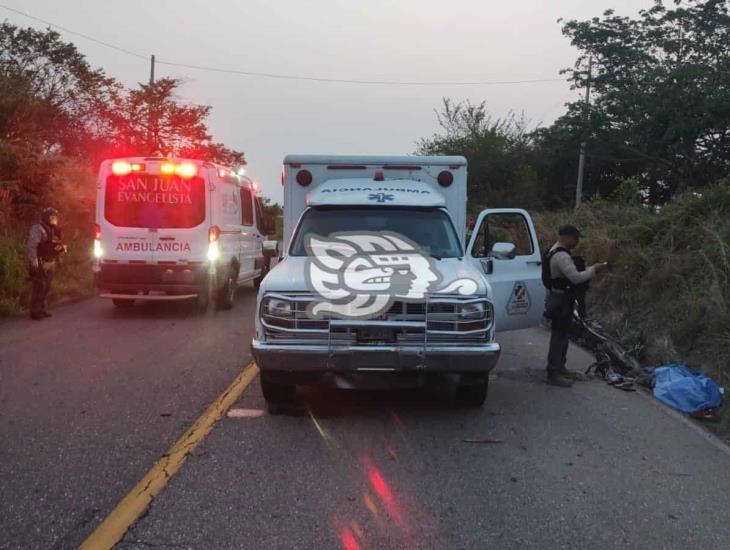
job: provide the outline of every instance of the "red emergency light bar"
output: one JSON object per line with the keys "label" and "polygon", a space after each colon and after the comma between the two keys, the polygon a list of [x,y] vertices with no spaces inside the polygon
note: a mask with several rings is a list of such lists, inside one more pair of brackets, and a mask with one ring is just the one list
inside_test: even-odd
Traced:
{"label": "red emergency light bar", "polygon": [[115,175],[127,175],[132,172],[143,172],[145,169],[145,165],[138,163],[131,163],[127,161],[118,160],[112,163],[112,173]]}
{"label": "red emergency light bar", "polygon": [[308,170],[300,170],[296,176],[296,180],[299,185],[305,187],[311,184],[313,179],[312,173]]}
{"label": "red emergency light bar", "polygon": [[448,171],[441,171],[437,177],[437,181],[442,187],[446,187],[450,186],[453,182],[454,178],[452,173]]}
{"label": "red emergency light bar", "polygon": [[[164,175],[177,175],[184,179],[188,179],[194,177],[197,173],[197,166],[191,162],[186,162],[176,163],[169,161],[165,161],[160,164],[159,169],[160,173]],[[123,160],[117,160],[112,163],[111,171],[114,175],[119,176],[127,175],[133,172],[146,172],[146,165],[139,163],[133,163]]]}

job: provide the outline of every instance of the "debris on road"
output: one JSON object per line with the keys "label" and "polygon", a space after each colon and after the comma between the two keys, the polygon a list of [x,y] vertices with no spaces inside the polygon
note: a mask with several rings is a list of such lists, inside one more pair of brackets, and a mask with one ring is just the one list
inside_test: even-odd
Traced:
{"label": "debris on road", "polygon": [[232,418],[255,418],[265,416],[266,411],[259,409],[254,409],[232,408],[227,413],[227,417]]}
{"label": "debris on road", "polygon": [[599,323],[581,318],[576,312],[574,316],[575,323],[580,330],[580,339],[593,350],[596,360],[585,372],[587,376],[592,370],[605,379],[610,372],[617,371],[621,374],[637,375],[642,371],[639,361],[634,357],[619,344],[604,334]]}
{"label": "debris on road", "polygon": [[721,419],[718,409],[709,409],[700,411],[696,411],[690,414],[693,419],[702,421],[706,422],[719,423]]}

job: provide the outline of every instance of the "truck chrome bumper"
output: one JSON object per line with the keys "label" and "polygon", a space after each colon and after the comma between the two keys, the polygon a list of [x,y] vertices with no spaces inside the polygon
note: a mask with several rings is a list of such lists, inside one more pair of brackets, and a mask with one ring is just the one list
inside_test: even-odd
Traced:
{"label": "truck chrome bumper", "polygon": [[251,346],[255,360],[263,372],[302,374],[389,372],[407,374],[486,374],[496,366],[501,351],[500,344],[493,342],[481,344],[458,346],[431,345],[423,346],[400,345],[370,346],[347,345],[329,346],[325,345],[285,344],[269,343],[254,339]]}

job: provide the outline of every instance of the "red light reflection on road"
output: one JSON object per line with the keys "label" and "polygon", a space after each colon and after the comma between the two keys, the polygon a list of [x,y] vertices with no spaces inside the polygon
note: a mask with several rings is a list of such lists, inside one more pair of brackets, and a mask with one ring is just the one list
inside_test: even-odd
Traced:
{"label": "red light reflection on road", "polygon": [[400,509],[394,496],[391,488],[378,469],[374,464],[368,464],[368,479],[373,489],[380,499],[387,512],[395,523],[403,529],[407,529]]}
{"label": "red light reflection on road", "polygon": [[360,547],[355,537],[349,528],[344,528],[342,531],[340,536],[342,545],[345,550],[359,550]]}

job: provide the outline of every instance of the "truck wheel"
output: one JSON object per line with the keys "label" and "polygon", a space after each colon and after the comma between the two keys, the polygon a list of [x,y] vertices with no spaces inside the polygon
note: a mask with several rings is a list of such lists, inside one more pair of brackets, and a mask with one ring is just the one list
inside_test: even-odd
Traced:
{"label": "truck wheel", "polygon": [[459,405],[470,407],[479,407],[483,405],[487,397],[489,381],[488,377],[481,379],[477,382],[467,384],[463,383],[458,386],[456,392],[456,399]]}
{"label": "truck wheel", "polygon": [[131,308],[134,304],[135,300],[133,299],[122,299],[114,298],[116,299],[112,299],[112,301],[115,307],[119,309],[127,309]]}
{"label": "truck wheel", "polygon": [[229,310],[232,309],[235,303],[235,298],[237,287],[236,279],[237,279],[236,273],[232,270],[229,270],[224,285],[219,289],[216,301],[216,305],[221,309]]}
{"label": "truck wheel", "polygon": [[296,386],[291,384],[285,384],[273,382],[262,373],[260,379],[263,396],[269,405],[287,404],[293,401],[296,393]]}

